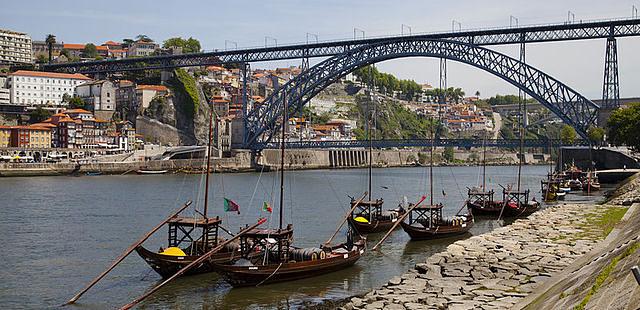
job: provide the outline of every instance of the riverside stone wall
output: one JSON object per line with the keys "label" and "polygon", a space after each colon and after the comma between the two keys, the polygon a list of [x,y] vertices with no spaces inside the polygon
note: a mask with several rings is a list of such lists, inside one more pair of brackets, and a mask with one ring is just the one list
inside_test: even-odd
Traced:
{"label": "riverside stone wall", "polygon": [[363,298],[355,297],[341,308],[345,309],[508,309],[520,301],[552,276],[571,265],[575,260],[593,249],[602,237],[600,233],[583,229],[587,223],[587,213],[596,216],[615,206],[608,206],[577,204],[566,204],[548,208],[533,214],[529,218],[516,220],[513,224],[499,228],[491,232],[453,243],[444,251],[430,256],[403,275],[392,279],[384,286],[366,294]]}

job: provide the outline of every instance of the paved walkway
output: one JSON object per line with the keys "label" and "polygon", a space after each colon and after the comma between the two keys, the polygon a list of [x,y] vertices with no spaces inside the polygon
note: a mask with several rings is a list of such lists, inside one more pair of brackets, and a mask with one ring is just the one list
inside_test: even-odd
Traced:
{"label": "paved walkway", "polygon": [[600,215],[609,208],[620,208],[616,206],[608,206],[574,204],[551,207],[491,232],[453,243],[445,251],[428,257],[424,263],[420,263],[400,277],[393,278],[384,286],[367,294],[362,298],[354,298],[342,308],[347,309],[503,309],[510,308],[521,301],[543,283],[573,264],[578,258],[591,251],[601,239],[602,234],[595,229],[587,231],[580,228],[587,224],[586,214]]}

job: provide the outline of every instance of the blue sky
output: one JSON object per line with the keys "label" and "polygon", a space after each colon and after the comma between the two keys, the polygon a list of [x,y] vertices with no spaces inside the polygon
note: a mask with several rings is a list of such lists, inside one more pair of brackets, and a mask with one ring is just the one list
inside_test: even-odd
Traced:
{"label": "blue sky", "polygon": [[[145,34],[158,41],[175,36],[194,37],[200,40],[206,50],[225,48],[225,40],[236,41],[240,47],[264,45],[264,36],[274,37],[281,44],[305,41],[307,32],[317,34],[320,40],[326,40],[352,37],[354,27],[364,30],[366,36],[387,35],[401,32],[401,24],[409,25],[414,33],[449,30],[453,19],[459,21],[464,29],[509,26],[509,15],[517,16],[521,25],[564,22],[570,9],[578,20],[631,17],[632,5],[640,6],[640,0],[615,0],[599,1],[587,0],[551,1],[547,0],[531,1],[462,0],[454,1],[346,1],[328,0],[196,1],[122,1],[22,0],[4,2],[0,11],[0,27],[29,33],[34,40],[42,40],[46,34],[52,33],[65,43],[101,43],[108,40],[119,40]],[[527,61],[591,98],[601,98],[605,40],[534,44],[527,45]],[[517,93],[516,89],[495,77],[462,64],[449,63],[449,84],[463,87],[470,94],[478,90],[485,96],[501,93]],[[640,49],[640,38],[627,38],[618,40],[622,96],[639,96],[640,60],[636,55]],[[437,60],[424,58],[413,58],[388,61],[378,65],[379,69],[408,79],[437,84],[438,68]],[[513,56],[517,55],[517,46],[491,47]],[[258,64],[253,66],[269,67],[300,64],[298,61],[285,61],[272,64]]]}

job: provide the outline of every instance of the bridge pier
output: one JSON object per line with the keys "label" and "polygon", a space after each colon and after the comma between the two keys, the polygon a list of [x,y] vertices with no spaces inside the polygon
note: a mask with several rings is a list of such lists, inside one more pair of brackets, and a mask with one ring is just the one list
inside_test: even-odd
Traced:
{"label": "bridge pier", "polygon": [[606,45],[605,64],[604,71],[603,92],[602,103],[598,115],[598,126],[602,127],[605,126],[608,119],[612,111],[620,107],[619,96],[619,77],[618,70],[617,47],[617,42],[613,35],[607,39]]}

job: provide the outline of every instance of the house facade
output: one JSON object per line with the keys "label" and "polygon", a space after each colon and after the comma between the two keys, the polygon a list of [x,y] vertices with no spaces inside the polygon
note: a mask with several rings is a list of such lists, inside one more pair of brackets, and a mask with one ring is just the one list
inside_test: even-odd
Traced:
{"label": "house facade", "polygon": [[90,80],[91,79],[81,74],[71,74],[20,70],[8,75],[7,85],[10,90],[10,98],[11,104],[19,105],[38,106],[64,106],[63,99],[65,94],[70,96],[73,95],[77,86]]}

